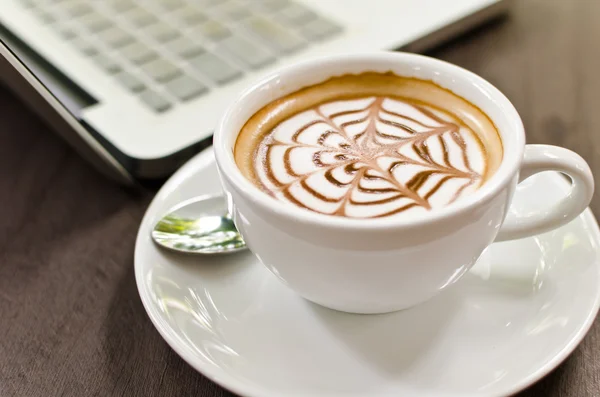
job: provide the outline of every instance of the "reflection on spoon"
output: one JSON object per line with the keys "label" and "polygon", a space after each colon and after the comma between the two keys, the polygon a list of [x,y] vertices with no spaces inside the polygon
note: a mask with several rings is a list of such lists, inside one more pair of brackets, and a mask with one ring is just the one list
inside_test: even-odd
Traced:
{"label": "reflection on spoon", "polygon": [[179,252],[194,254],[214,254],[236,252],[247,248],[227,211],[225,198],[221,195],[216,196],[201,196],[184,201],[176,206],[157,222],[151,232],[151,237],[156,244],[162,247]]}

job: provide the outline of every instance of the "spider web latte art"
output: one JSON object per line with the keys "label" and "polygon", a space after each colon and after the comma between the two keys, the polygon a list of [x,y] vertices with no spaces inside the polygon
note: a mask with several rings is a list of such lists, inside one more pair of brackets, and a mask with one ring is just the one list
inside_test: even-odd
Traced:
{"label": "spider web latte art", "polygon": [[371,96],[345,100],[336,100],[318,105],[283,120],[265,136],[258,146],[254,163],[255,176],[266,192],[279,199],[313,211],[329,215],[359,218],[371,218],[417,214],[448,205],[476,190],[483,181],[486,169],[486,152],[477,134],[451,114],[432,106],[395,97]]}

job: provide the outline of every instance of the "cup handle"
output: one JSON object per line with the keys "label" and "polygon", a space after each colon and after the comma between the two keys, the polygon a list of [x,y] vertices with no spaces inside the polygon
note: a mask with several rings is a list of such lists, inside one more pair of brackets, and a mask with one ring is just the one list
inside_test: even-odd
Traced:
{"label": "cup handle", "polygon": [[569,222],[583,212],[590,203],[594,190],[594,179],[589,166],[583,158],[574,152],[561,147],[546,145],[526,145],[525,152],[520,172],[520,182],[537,173],[545,171],[556,171],[566,174],[572,181],[571,187],[567,195],[552,207],[546,210],[541,210],[523,215],[516,215],[509,212],[503,224],[495,241],[497,242],[522,238],[552,230]]}

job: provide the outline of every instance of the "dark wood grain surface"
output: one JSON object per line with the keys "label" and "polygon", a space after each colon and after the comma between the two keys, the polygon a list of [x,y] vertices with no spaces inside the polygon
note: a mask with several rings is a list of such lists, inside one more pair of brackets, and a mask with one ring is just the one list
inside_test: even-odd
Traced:
{"label": "dark wood grain surface", "polygon": [[[108,181],[93,170],[8,91],[0,86],[0,396],[231,396],[187,365],[163,341],[146,316],[135,286],[133,268],[134,238],[145,209],[152,197],[152,192],[129,191]],[[529,143],[553,143],[577,151],[589,162],[596,175],[600,174],[600,96],[600,0],[515,0],[509,19],[490,25],[431,52],[435,56],[468,68],[489,80],[509,96],[523,117]],[[584,341],[559,368],[518,397],[600,397],[600,326],[597,320]],[[600,215],[600,200],[597,194],[591,208]]]}

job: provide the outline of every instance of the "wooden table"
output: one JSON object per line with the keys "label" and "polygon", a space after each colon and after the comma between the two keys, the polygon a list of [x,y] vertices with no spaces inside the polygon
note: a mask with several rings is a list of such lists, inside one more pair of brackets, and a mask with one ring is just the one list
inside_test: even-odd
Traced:
{"label": "wooden table", "polygon": [[[227,396],[231,395],[196,372],[174,353],[161,338],[146,315],[136,289],[133,268],[134,238],[145,209],[154,193],[129,191],[106,180],[93,170],[8,91],[0,87],[0,396]],[[435,56],[463,66],[483,76],[508,95],[522,115],[530,143],[551,143],[567,147],[581,154],[600,178],[600,116],[600,0],[515,0],[510,18],[483,28],[430,53]],[[600,326],[597,320],[584,341],[557,370],[519,396],[570,397],[600,396]],[[600,196],[596,195],[591,208],[600,215]]]}

